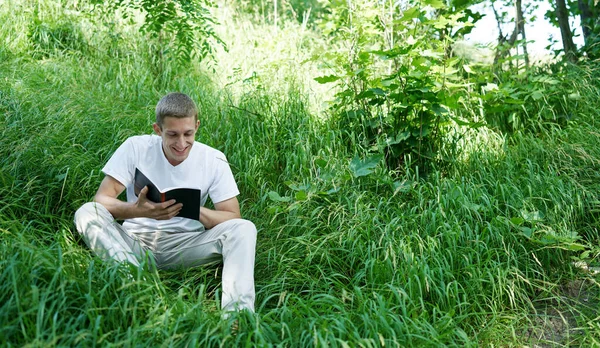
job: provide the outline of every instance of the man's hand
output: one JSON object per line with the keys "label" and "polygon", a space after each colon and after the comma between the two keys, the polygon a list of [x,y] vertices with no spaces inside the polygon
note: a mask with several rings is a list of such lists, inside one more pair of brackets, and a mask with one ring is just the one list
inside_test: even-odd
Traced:
{"label": "man's hand", "polygon": [[174,200],[170,200],[165,202],[159,203],[155,203],[151,201],[147,198],[148,187],[146,185],[140,192],[137,200],[134,205],[136,210],[138,211],[141,217],[145,217],[154,219],[159,220],[167,220],[172,218],[176,216],[182,208],[184,204],[178,203]]}
{"label": "man's hand", "polygon": [[178,214],[183,205],[180,203],[176,204],[175,200],[171,200],[163,203],[156,203],[149,201],[146,195],[148,191],[147,187],[143,188],[140,193],[136,202],[131,203],[122,201],[117,198],[126,188],[121,183],[107,174],[101,183],[94,200],[103,205],[113,216],[116,220],[121,220],[144,217],[159,220],[165,220],[170,219]]}

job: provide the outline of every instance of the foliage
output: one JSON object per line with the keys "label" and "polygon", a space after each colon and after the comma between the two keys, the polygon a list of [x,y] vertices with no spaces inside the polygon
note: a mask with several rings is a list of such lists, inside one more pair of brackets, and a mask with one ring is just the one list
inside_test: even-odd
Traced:
{"label": "foliage", "polygon": [[225,46],[224,42],[217,36],[213,28],[214,20],[209,10],[212,4],[209,0],[163,0],[155,1],[133,0],[109,1],[95,0],[97,8],[104,18],[119,14],[126,19],[134,17],[136,12],[141,12],[145,18],[139,31],[146,34],[158,44],[157,53],[161,58],[165,55],[175,58],[179,63],[187,63],[194,58],[202,59],[213,56],[215,45]]}
{"label": "foliage", "polygon": [[[588,58],[595,59],[600,56],[600,22],[597,20],[600,13],[600,5],[597,1],[591,0],[579,0],[575,1],[566,1],[566,9],[570,18],[579,16],[581,29],[584,39],[584,45],[578,49],[580,55],[585,54]],[[545,13],[545,17],[554,27],[559,27],[559,20],[556,14],[556,9],[557,5],[551,1],[551,8]],[[553,50],[556,56],[565,51],[564,48]],[[572,29],[572,35],[575,35],[576,29]]]}
{"label": "foliage", "polygon": [[[452,39],[450,33],[459,36],[466,32],[461,29],[469,27],[463,12],[453,12],[446,9],[443,3],[435,1],[427,1],[405,8],[392,4],[387,7],[358,1],[348,8],[339,8],[332,14],[336,32],[344,37],[348,43],[349,50],[338,54],[326,54],[334,74],[317,78],[320,83],[337,82],[342,88],[331,108],[339,121],[339,128],[350,137],[356,136],[362,146],[374,152],[384,154],[390,169],[400,168],[408,156],[413,156],[415,162],[411,164],[426,168],[428,163],[437,159],[440,142],[450,121],[449,105],[455,106],[460,95],[456,87],[461,87],[456,66],[459,60],[449,55]],[[427,8],[439,10],[438,16],[431,16]]]}

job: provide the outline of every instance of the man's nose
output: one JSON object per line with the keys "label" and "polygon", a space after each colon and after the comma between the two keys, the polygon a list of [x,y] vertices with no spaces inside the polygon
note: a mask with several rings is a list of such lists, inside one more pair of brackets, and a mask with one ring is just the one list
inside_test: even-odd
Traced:
{"label": "man's nose", "polygon": [[185,137],[185,136],[181,135],[183,136],[178,137],[177,141],[177,145],[181,147],[182,148],[184,147],[186,142]]}

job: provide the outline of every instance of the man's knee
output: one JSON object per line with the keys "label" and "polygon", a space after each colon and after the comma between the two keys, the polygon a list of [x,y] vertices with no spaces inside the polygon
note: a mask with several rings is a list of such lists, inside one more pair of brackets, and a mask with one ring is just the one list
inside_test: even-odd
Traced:
{"label": "man's knee", "polygon": [[235,234],[236,236],[244,238],[256,239],[257,229],[253,222],[245,219],[236,219],[230,220],[231,225],[232,223],[231,229]]}
{"label": "man's knee", "polygon": [[235,219],[239,230],[249,234],[255,235],[257,234],[257,230],[255,224],[249,220],[243,219]]}
{"label": "man's knee", "polygon": [[75,212],[74,219],[75,224],[79,232],[82,233],[83,225],[89,222],[96,220],[100,220],[105,219],[111,216],[107,209],[99,203],[95,202],[88,202],[82,206]]}
{"label": "man's knee", "polygon": [[75,215],[75,219],[77,219],[77,217],[85,214],[89,214],[95,212],[97,209],[97,205],[99,205],[99,203],[95,202],[87,202],[76,211]]}

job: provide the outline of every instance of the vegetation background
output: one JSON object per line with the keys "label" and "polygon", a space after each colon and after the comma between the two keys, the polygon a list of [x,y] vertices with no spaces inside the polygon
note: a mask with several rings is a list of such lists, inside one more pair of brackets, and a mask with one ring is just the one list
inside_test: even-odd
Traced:
{"label": "vegetation background", "polygon": [[[588,31],[584,48],[563,46],[566,53],[541,66],[527,60],[527,41],[521,25],[527,14],[516,1],[516,17],[497,12],[497,20],[512,23],[515,30],[494,46],[489,64],[457,47],[478,17],[469,2],[413,1],[220,1],[217,5],[202,1],[1,1],[0,14],[0,346],[365,346],[600,346],[600,232],[600,133],[597,125],[600,95],[597,22],[583,21]],[[72,225],[73,211],[92,198],[102,178],[101,167],[127,136],[151,132],[153,109],[160,96],[173,90],[191,94],[202,110],[198,140],[226,152],[240,187],[243,216],[255,222],[259,230],[256,264],[257,314],[243,313],[222,321],[219,310],[220,265],[159,273],[98,260],[86,247]],[[572,17],[586,7],[556,2],[557,14],[564,4]],[[587,10],[598,15],[598,3],[589,2]],[[238,320],[239,330],[232,332],[232,321]]]}

